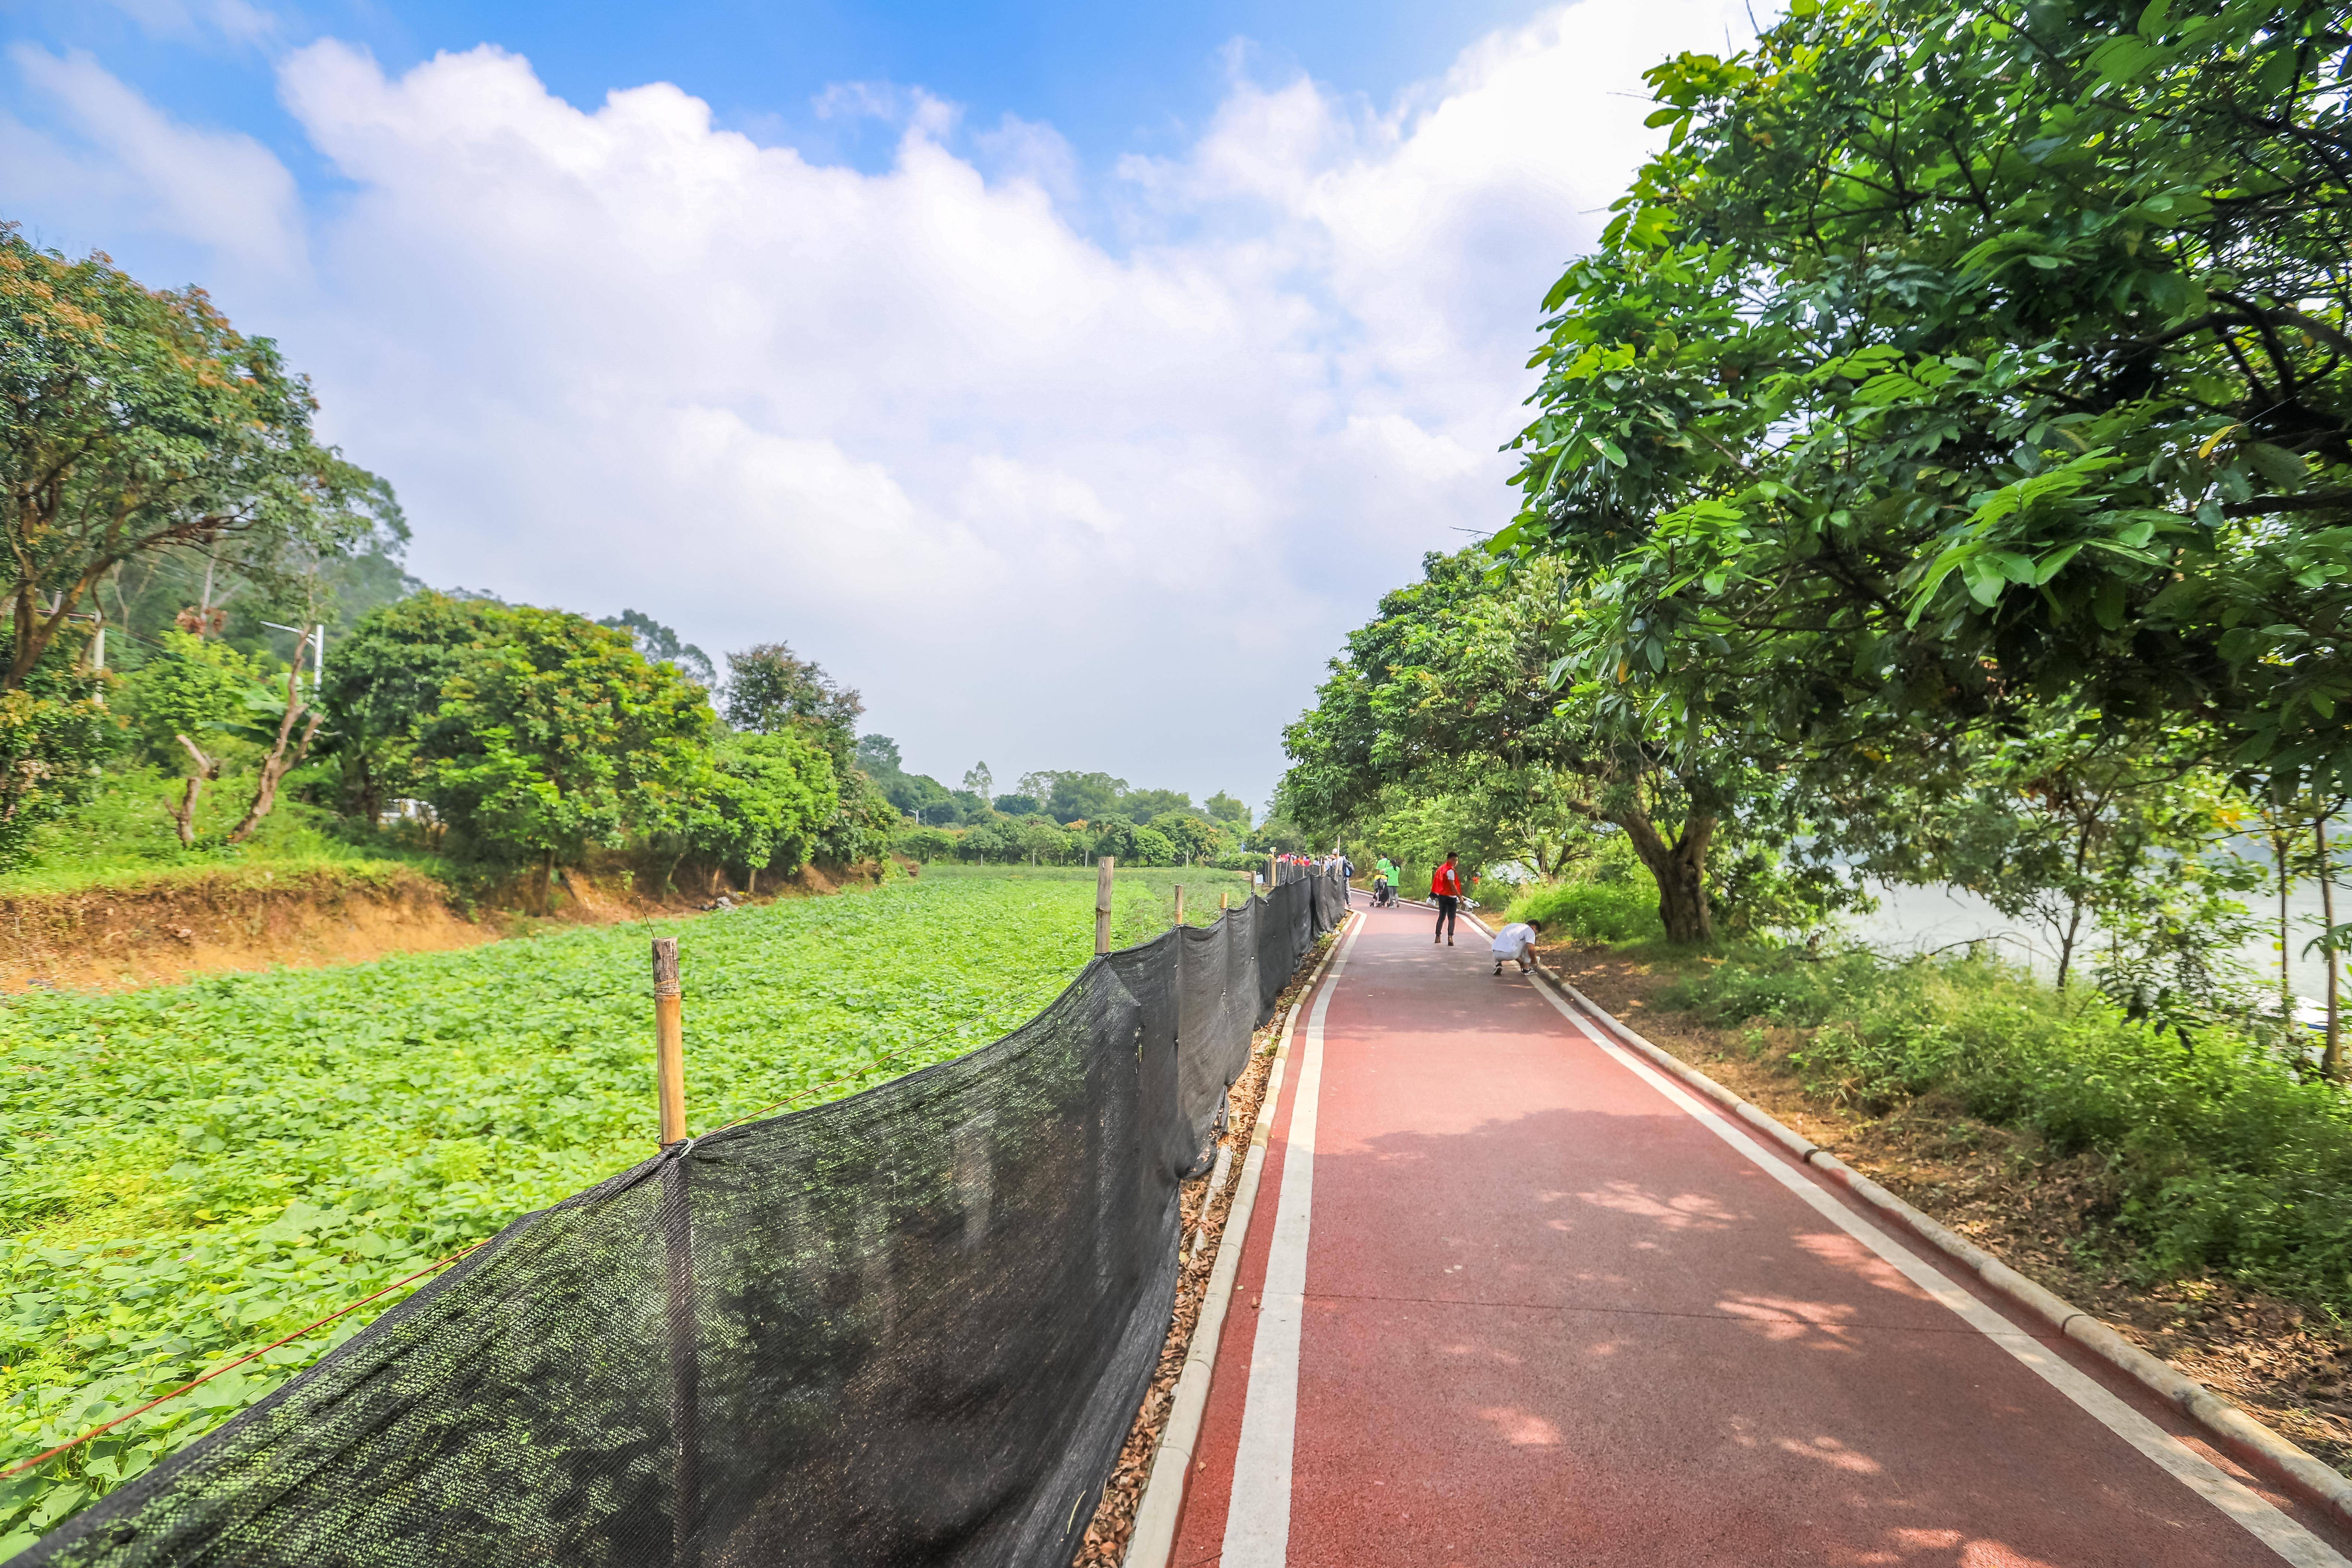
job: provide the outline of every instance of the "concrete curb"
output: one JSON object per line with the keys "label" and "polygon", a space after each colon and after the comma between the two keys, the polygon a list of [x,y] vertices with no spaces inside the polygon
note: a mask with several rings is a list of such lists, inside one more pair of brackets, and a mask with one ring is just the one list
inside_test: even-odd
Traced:
{"label": "concrete curb", "polygon": [[1968,1268],[1986,1285],[2176,1405],[2239,1458],[2278,1479],[2294,1495],[2322,1510],[2333,1523],[2352,1529],[2352,1480],[2248,1415],[2239,1406],[2125,1339],[2101,1321],[2026,1279],[1989,1253],[1926,1215],[1715,1080],[1633,1032],[1538,960],[1537,972],[1618,1040],[1906,1229]]}
{"label": "concrete curb", "polygon": [[[1123,1561],[1124,1568],[1164,1568],[1171,1557],[1194,1449],[1203,1417],[1223,1323],[1234,1290],[1265,1163],[1265,1156],[1299,1016],[1321,983],[1340,942],[1332,942],[1286,1016],[1242,1173],[1221,1234],[1208,1284],[1140,1501]],[[1344,921],[1338,933],[1344,941],[1349,922]]]}

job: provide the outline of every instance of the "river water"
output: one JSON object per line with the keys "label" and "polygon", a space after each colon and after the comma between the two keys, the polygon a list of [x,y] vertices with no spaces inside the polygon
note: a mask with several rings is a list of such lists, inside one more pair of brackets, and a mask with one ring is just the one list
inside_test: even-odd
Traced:
{"label": "river water", "polygon": [[[1854,936],[1892,952],[1927,952],[1975,940],[1997,942],[2008,958],[2028,962],[2045,974],[2055,972],[2055,944],[2047,930],[2008,920],[1979,897],[1949,887],[1874,887],[1879,908],[1869,915],[1847,917],[1843,928]],[[2299,997],[2315,1003],[2323,996],[2325,981],[2320,955],[2300,951],[2318,934],[2322,899],[2315,881],[2290,887],[2288,905],[2293,931],[2289,979]],[[2238,951],[2266,991],[2275,988],[2277,970],[2276,895],[2242,894],[2242,900],[2269,929]],[[2352,917],[2352,898],[2341,883],[2336,892],[2338,921]],[[2078,942],[2078,963],[2091,962],[2097,941],[2095,931]]]}

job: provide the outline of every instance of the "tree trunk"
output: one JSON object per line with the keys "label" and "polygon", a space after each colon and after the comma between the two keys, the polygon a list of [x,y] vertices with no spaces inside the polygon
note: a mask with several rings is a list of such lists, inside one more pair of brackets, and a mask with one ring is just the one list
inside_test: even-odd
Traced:
{"label": "tree trunk", "polygon": [[2068,984],[2074,950],[2078,938],[2083,917],[2083,901],[2076,898],[2070,902],[2070,914],[2062,934],[2055,981],[2057,988],[2063,991]]}
{"label": "tree trunk", "polygon": [[2291,927],[2289,903],[2290,880],[2289,872],[2290,844],[2281,830],[2272,835],[2278,878],[2279,932],[2279,991],[2282,1029],[2292,1032],[2294,1009],[2291,973]]}
{"label": "tree trunk", "polygon": [[181,805],[176,811],[166,808],[174,822],[179,837],[184,847],[192,847],[195,840],[193,818],[205,783],[218,777],[221,768],[220,763],[208,757],[184,733],[174,736],[194,761],[196,771],[187,778]]}
{"label": "tree trunk", "polygon": [[1625,830],[1637,855],[1653,876],[1659,892],[1659,914],[1668,941],[1681,945],[1709,942],[1714,937],[1712,913],[1706,895],[1705,878],[1706,851],[1720,819],[1709,814],[1692,813],[1675,841],[1668,842],[1646,816],[1633,811],[1609,818]]}
{"label": "tree trunk", "polygon": [[293,661],[288,672],[286,706],[272,749],[264,762],[255,795],[242,820],[229,835],[228,843],[242,844],[274,807],[277,792],[285,774],[302,762],[322,721],[323,713],[313,709],[299,740],[289,751],[289,739],[305,709],[299,696],[299,676],[303,652],[310,640],[307,635],[298,642]]}
{"label": "tree trunk", "polygon": [[2338,955],[2335,947],[2336,921],[2333,896],[2333,879],[2326,834],[2326,811],[2324,805],[2315,815],[2315,836],[2325,932],[2323,957],[2325,963],[2326,1036],[2321,1065],[2324,1076],[2332,1080],[2343,1077]]}
{"label": "tree trunk", "polygon": [[297,647],[294,667],[289,670],[287,705],[271,751],[265,760],[253,800],[242,820],[228,837],[231,844],[241,844],[273,809],[278,790],[284,775],[302,762],[322,721],[323,713],[312,709],[298,742],[289,748],[289,740],[305,707],[299,700],[298,683],[299,667],[307,637]]}

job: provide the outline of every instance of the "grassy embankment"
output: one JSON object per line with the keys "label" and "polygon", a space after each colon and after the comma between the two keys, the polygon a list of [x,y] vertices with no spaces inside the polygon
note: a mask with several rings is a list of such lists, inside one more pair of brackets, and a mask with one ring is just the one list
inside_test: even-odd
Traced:
{"label": "grassy embankment", "polygon": [[0,894],[61,893],[97,884],[139,885],[198,877],[226,869],[268,867],[289,870],[406,865],[431,871],[440,868],[436,858],[394,847],[387,841],[358,844],[339,833],[334,814],[293,798],[283,799],[244,846],[229,846],[223,841],[246,804],[231,780],[213,786],[199,799],[196,847],[182,846],[166,809],[179,801],[181,782],[151,766],[107,774],[89,801],[36,832],[27,863],[0,878]]}
{"label": "grassy embankment", "polygon": [[[687,998],[689,1124],[707,1130],[804,1091],[813,1105],[984,1044],[1034,1016],[1082,967],[1092,949],[1092,868],[935,868],[860,896],[792,901],[691,921],[564,931],[490,946],[334,968],[226,976],[108,994],[33,992],[0,1001],[0,1464],[32,1454],[647,1156],[655,1148],[647,937],[678,935]],[[398,1300],[397,1295],[147,1416],[0,1492],[0,1554],[250,1403]],[[1169,924],[1171,883],[1187,884],[1189,919],[1213,921],[1217,893],[1241,879],[1197,870],[1121,872],[1113,929],[1118,944],[1147,939]]]}

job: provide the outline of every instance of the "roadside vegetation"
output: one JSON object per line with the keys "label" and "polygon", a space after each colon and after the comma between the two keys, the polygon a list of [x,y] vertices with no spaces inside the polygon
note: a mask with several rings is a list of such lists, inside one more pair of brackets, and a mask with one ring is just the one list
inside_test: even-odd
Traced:
{"label": "roadside vegetation", "polygon": [[[648,937],[677,935],[686,992],[689,1121],[695,1131],[818,1104],[987,1043],[1031,1018],[1076,974],[1092,952],[1093,869],[942,868],[861,894],[777,903],[692,921],[565,931],[487,947],[320,970],[229,976],[111,994],[24,994],[0,1010],[0,1466],[26,1458],[373,1291],[656,1152]],[[401,1299],[400,1291],[0,1489],[0,1553],[250,1404]],[[1148,940],[1171,924],[1173,883],[1186,884],[1189,920],[1213,921],[1218,893],[1246,894],[1240,879],[1199,871],[1121,873],[1116,884],[1115,944]]]}
{"label": "roadside vegetation", "polygon": [[2027,972],[1984,956],[1895,959],[1852,948],[1820,956],[1785,949],[1741,952],[1696,968],[1658,1000],[1720,1026],[1781,1026],[1802,1037],[1786,1060],[1812,1096],[1878,1116],[1910,1102],[1935,1099],[1991,1125],[2028,1134],[2053,1159],[2095,1154],[2116,1184],[2110,1224],[2127,1271],[2147,1281],[2210,1272],[2352,1315],[2352,1108],[2336,1087],[2294,1070],[2259,1042],[2230,1028],[2154,1029],[2098,995],[2063,993]]}

